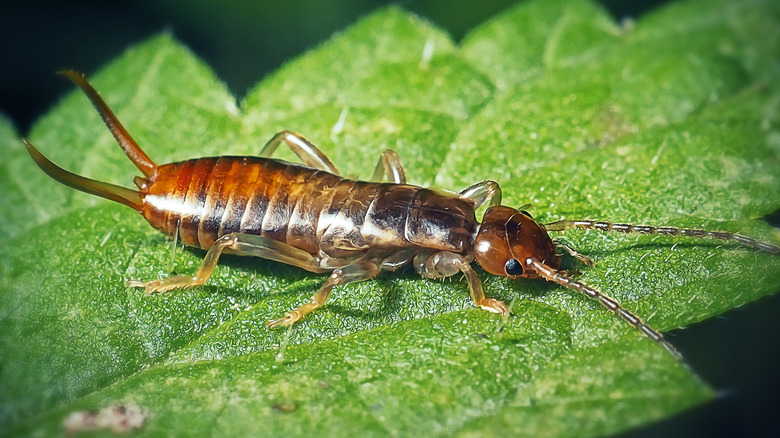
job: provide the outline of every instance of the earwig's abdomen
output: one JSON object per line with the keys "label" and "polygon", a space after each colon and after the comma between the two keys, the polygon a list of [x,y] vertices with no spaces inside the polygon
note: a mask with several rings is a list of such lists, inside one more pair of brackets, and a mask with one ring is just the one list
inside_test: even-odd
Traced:
{"label": "earwig's abdomen", "polygon": [[353,181],[326,172],[276,160],[253,157],[220,157],[198,159],[162,165],[142,189],[144,206],[143,214],[152,225],[168,235],[174,235],[178,230],[181,240],[188,245],[207,249],[222,235],[235,232],[259,235],[300,248],[312,254],[341,257],[374,248],[392,249],[415,246],[460,252],[469,251],[477,228],[472,202],[455,195],[409,185]]}
{"label": "earwig's abdomen", "polygon": [[[313,187],[329,187],[342,180],[336,176],[306,168],[277,161],[252,157],[220,157],[197,159],[162,165],[148,183],[144,191],[144,215],[152,225],[169,235],[174,235],[178,229],[180,237],[185,244],[206,249],[220,236],[235,232],[263,235],[277,241],[286,242],[290,221],[296,201],[309,200],[299,188],[305,184],[309,189],[306,195],[315,201],[319,199]],[[311,249],[311,245],[302,242],[301,248]]]}

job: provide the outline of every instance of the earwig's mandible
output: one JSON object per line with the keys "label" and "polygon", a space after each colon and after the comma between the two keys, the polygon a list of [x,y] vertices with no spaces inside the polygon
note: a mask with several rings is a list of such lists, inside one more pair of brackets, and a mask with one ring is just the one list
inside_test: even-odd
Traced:
{"label": "earwig's mandible", "polygon": [[[411,263],[423,277],[437,279],[464,273],[474,304],[485,310],[506,316],[509,311],[505,303],[485,296],[480,279],[471,264],[476,261],[487,273],[514,278],[540,278],[573,289],[598,302],[674,354],[676,350],[663,336],[614,300],[595,289],[571,278],[560,267],[560,258],[548,233],[573,228],[720,239],[775,254],[780,253],[778,246],[731,233],[671,227],[660,227],[579,220],[563,220],[544,225],[536,223],[527,212],[501,205],[501,188],[495,181],[482,181],[456,194],[407,184],[405,172],[396,153],[388,149],[380,157],[371,182],[357,181],[342,177],[334,165],[318,148],[298,134],[287,130],[277,134],[263,147],[259,157],[233,156],[202,158],[161,165],[155,164],[140,148],[91,85],[78,72],[61,72],[86,93],[128,157],[144,175],[134,178],[138,191],[89,179],[60,168],[43,156],[29,141],[23,140],[32,158],[45,173],[67,186],[127,205],[141,214],[153,226],[169,236],[179,235],[185,244],[207,250],[203,263],[195,275],[151,281],[128,280],[127,284],[155,294],[205,284],[223,252],[260,257],[314,271],[331,273],[309,302],[268,323],[268,327],[289,326],[325,304],[334,286],[366,280]],[[287,145],[305,165],[297,165],[269,158],[281,143]],[[591,261],[566,245],[558,245],[588,265]],[[482,223],[477,222],[475,210],[487,204]],[[390,182],[381,182],[384,175]]]}

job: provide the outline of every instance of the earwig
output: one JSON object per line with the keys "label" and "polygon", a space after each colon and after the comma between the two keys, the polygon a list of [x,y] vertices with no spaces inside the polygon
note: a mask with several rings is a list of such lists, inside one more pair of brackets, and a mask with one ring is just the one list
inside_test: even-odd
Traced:
{"label": "earwig", "polygon": [[[260,257],[330,275],[309,302],[267,323],[269,328],[291,325],[325,304],[334,286],[371,279],[384,271],[392,271],[411,263],[422,277],[440,279],[462,273],[466,278],[472,300],[481,309],[506,316],[510,311],[503,302],[485,296],[480,279],[471,264],[476,261],[487,273],[511,278],[539,278],[556,283],[595,300],[678,357],[677,351],[661,334],[611,298],[589,286],[573,279],[562,269],[556,245],[591,266],[592,261],[569,246],[553,241],[548,233],[572,228],[719,239],[770,253],[780,253],[778,246],[728,232],[578,220],[562,220],[544,225],[536,222],[527,212],[501,205],[501,188],[494,180],[477,183],[456,194],[407,184],[405,172],[396,153],[389,149],[380,156],[371,181],[357,181],[342,177],[326,155],[299,134],[289,131],[278,132],[263,148],[259,157],[245,156],[210,157],[157,165],[145,154],[94,89],[80,73],[60,72],[84,91],[129,159],[144,174],[134,179],[138,191],[78,176],[48,161],[28,140],[22,140],[35,163],[52,178],[73,188],[127,205],[137,211],[154,227],[168,235],[178,235],[184,244],[208,251],[197,274],[151,281],[127,280],[127,286],[143,287],[147,293],[158,293],[202,285],[208,280],[223,252]],[[284,142],[304,163],[300,166],[268,157]],[[487,205],[481,224],[476,218],[476,209]],[[384,175],[390,182],[380,182]]]}

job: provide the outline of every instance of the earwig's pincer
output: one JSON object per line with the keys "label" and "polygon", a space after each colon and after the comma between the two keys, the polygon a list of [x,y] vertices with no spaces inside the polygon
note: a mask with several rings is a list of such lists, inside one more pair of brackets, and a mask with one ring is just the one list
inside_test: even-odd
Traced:
{"label": "earwig's pincer", "polygon": [[[380,157],[371,182],[356,181],[341,177],[333,164],[317,147],[298,134],[287,130],[274,135],[258,156],[200,158],[157,166],[140,148],[99,95],[80,73],[61,72],[87,94],[124,152],[145,176],[136,178],[137,191],[80,176],[56,166],[25,139],[24,143],[36,164],[51,177],[68,186],[127,205],[142,214],[152,226],[169,235],[178,235],[185,244],[208,250],[196,275],[151,281],[128,280],[127,285],[155,293],[201,285],[209,279],[222,252],[261,257],[316,272],[331,273],[309,302],[268,323],[269,328],[292,325],[325,303],[334,286],[371,279],[383,271],[392,271],[411,263],[423,277],[441,279],[463,273],[474,302],[479,308],[506,316],[509,311],[502,301],[486,297],[472,262],[477,262],[487,273],[514,278],[541,278],[578,292],[598,302],[675,355],[679,354],[665,338],[614,300],[597,290],[570,278],[561,268],[555,243],[547,233],[572,228],[719,239],[776,254],[780,253],[778,246],[728,232],[578,220],[563,220],[540,226],[525,210],[501,206],[501,187],[494,181],[480,182],[456,194],[406,184],[405,173],[395,152],[386,150]],[[284,142],[306,165],[296,165],[268,158]],[[557,245],[590,266],[592,261],[565,243]],[[483,205],[488,205],[481,224],[476,219],[475,210]],[[379,182],[384,175],[390,182]]]}

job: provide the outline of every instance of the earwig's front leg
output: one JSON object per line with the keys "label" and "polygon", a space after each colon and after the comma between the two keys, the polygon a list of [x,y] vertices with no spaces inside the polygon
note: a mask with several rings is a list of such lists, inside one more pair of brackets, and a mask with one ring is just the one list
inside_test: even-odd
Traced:
{"label": "earwig's front leg", "polygon": [[310,301],[296,309],[286,313],[282,318],[268,321],[267,324],[269,328],[275,328],[281,326],[289,326],[302,319],[305,315],[322,306],[327,300],[334,286],[344,284],[366,280],[376,276],[380,271],[380,267],[371,262],[364,261],[360,261],[342,268],[334,270],[316,294],[312,297]]}
{"label": "earwig's front leg", "polygon": [[137,280],[127,280],[126,285],[133,287],[143,287],[147,293],[159,293],[171,290],[188,288],[204,284],[211,275],[218,262],[219,257],[224,250],[228,249],[238,254],[256,256],[300,267],[315,272],[322,272],[318,259],[310,254],[292,246],[259,236],[239,233],[232,233],[223,236],[215,241],[208,251],[201,266],[195,276],[191,277],[183,276],[145,282]]}
{"label": "earwig's front leg", "polygon": [[313,144],[297,133],[291,131],[285,130],[274,135],[263,148],[260,153],[260,157],[270,157],[278,147],[281,142],[285,142],[288,146],[303,162],[307,166],[317,169],[326,171],[333,174],[338,175],[339,173],[334,164],[328,159],[326,155]]}
{"label": "earwig's front leg", "polygon": [[471,199],[475,202],[475,209],[486,203],[490,206],[500,205],[502,197],[500,185],[494,181],[487,180],[473,185],[460,192],[460,196]]}
{"label": "earwig's front leg", "polygon": [[446,251],[441,251],[426,256],[426,254],[419,254],[415,261],[415,266],[418,272],[425,277],[438,279],[451,276],[461,272],[465,275],[470,288],[470,294],[475,304],[484,310],[504,315],[508,314],[508,309],[503,302],[495,299],[485,297],[481,282],[477,274],[471,266],[469,262],[459,254]]}

